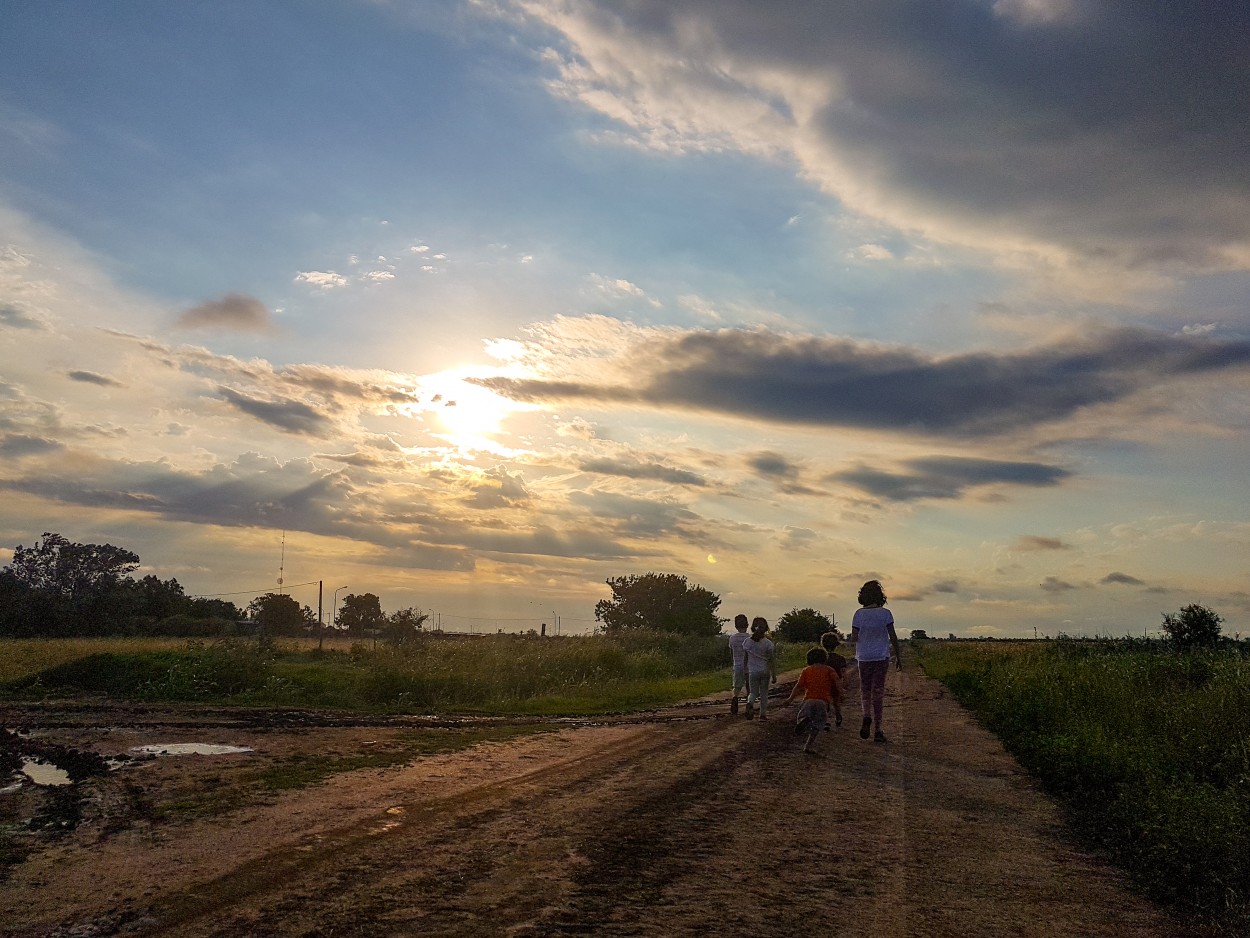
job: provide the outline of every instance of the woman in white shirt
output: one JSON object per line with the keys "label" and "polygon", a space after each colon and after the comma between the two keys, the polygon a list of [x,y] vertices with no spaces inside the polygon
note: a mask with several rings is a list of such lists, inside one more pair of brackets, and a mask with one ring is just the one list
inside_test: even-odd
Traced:
{"label": "woman in white shirt", "polygon": [[875,722],[874,740],[880,744],[887,741],[882,729],[882,721],[885,681],[892,649],[897,668],[901,671],[901,660],[894,622],[891,612],[885,608],[886,598],[879,580],[870,580],[863,584],[857,597],[862,608],[854,613],[850,640],[855,643],[861,690],[862,723],[859,736],[864,739],[868,738]]}

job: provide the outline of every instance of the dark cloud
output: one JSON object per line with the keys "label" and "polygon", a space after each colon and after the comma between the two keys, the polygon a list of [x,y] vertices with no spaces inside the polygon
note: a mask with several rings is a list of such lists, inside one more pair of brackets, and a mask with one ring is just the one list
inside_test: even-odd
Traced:
{"label": "dark cloud", "polygon": [[851,484],[873,496],[893,501],[910,501],[922,499],[952,499],[961,497],[966,490],[973,487],[1001,484],[1041,487],[1056,485],[1069,476],[1070,472],[1059,467],[1030,462],[1012,462],[963,457],[946,457],[915,458],[902,464],[902,471],[890,471],[864,466],[832,474],[827,480]]}
{"label": "dark cloud", "polygon": [[[554,4],[528,7],[566,35],[579,67],[564,89],[629,126],[640,140],[673,147],[724,146],[723,135],[759,149],[758,130],[704,116],[694,127],[686,114],[708,92],[770,105],[775,137],[792,130],[803,145],[791,144],[808,173],[851,206],[908,228],[920,223],[944,238],[1024,240],[1060,245],[1073,255],[1135,267],[1160,263],[1243,267],[1250,231],[1250,123],[1244,119],[1250,97],[1250,6],[1242,3],[967,2],[963,0],[804,0],[771,4],[748,0],[597,0],[572,8]],[[809,93],[829,87],[825,101],[788,99],[784,79]]]}
{"label": "dark cloud", "polygon": [[1021,535],[1012,546],[1014,550],[1027,552],[1070,549],[1070,545],[1057,538],[1033,535]]}
{"label": "dark cloud", "polygon": [[791,480],[797,478],[799,471],[799,467],[780,454],[769,451],[762,451],[747,457],[747,463],[750,468],[759,475],[775,479]]}
{"label": "dark cloud", "polygon": [[99,386],[120,388],[125,386],[122,383],[110,377],[89,371],[79,370],[75,370],[67,373],[68,377],[75,381],[93,384]]}
{"label": "dark cloud", "polygon": [[224,400],[241,412],[290,433],[315,436],[324,434],[330,423],[327,417],[308,404],[300,401],[281,399],[271,401],[259,400],[223,386],[217,389]]}
{"label": "dark cloud", "polygon": [[443,521],[434,513],[415,510],[415,496],[408,492],[402,502],[389,503],[379,490],[360,487],[347,470],[327,471],[302,458],[283,462],[249,452],[230,464],[219,464],[200,472],[176,470],[163,462],[137,463],[99,459],[80,463],[64,473],[48,462],[24,478],[0,479],[0,488],[78,506],[127,509],[157,515],[172,520],[228,527],[269,527],[349,539],[374,546],[384,553],[381,562],[427,569],[473,570],[474,558],[453,541],[454,526]]}
{"label": "dark cloud", "polygon": [[13,305],[5,304],[0,306],[0,326],[16,329],[39,331],[46,329],[46,325],[40,320],[31,316]]}
{"label": "dark cloud", "polygon": [[1059,593],[1079,589],[1077,585],[1062,580],[1053,576],[1048,576],[1039,584],[1039,588],[1044,591],[1054,593]]}
{"label": "dark cloud", "polygon": [[186,310],[177,317],[174,325],[187,329],[223,329],[264,333],[274,331],[268,309],[261,301],[253,297],[236,293],[230,293],[219,299],[206,302]]}
{"label": "dark cloud", "polygon": [[676,407],[790,424],[857,427],[902,433],[954,437],[973,437],[1009,433],[1069,418],[1085,407],[1116,402],[1166,381],[1225,370],[1250,369],[1250,342],[1217,340],[1136,329],[1113,329],[1079,340],[1069,340],[1018,352],[982,352],[940,357],[905,348],[888,348],[835,338],[782,335],[761,330],[696,332],[653,339],[636,351],[630,370],[636,379],[628,386],[504,378],[472,379],[478,384],[504,396],[525,402],[566,400]]}
{"label": "dark cloud", "polygon": [[31,455],[38,455],[56,451],[63,449],[63,444],[54,440],[27,435],[13,434],[0,439],[0,455],[8,457],[21,457]]}
{"label": "dark cloud", "polygon": [[706,479],[694,472],[653,462],[643,462],[632,459],[604,457],[584,459],[578,467],[581,471],[628,478],[653,480],[678,485],[702,487],[707,484]]}
{"label": "dark cloud", "polygon": [[1117,571],[1110,573],[1099,582],[1102,584],[1119,584],[1137,586],[1144,586],[1145,582],[1128,574]]}

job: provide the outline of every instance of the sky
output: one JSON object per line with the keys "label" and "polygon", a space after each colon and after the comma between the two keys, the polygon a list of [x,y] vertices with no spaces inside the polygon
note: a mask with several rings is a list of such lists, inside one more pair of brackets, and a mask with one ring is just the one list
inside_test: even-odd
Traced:
{"label": "sky", "polygon": [[1250,120],[1250,6],[1224,3],[1147,4],[1109,0],[628,0],[216,0],[195,4],[22,0],[0,13],[0,563],[47,532],[134,549],[147,573],[244,604],[278,582],[303,604],[374,591],[387,611],[416,605],[448,630],[591,629],[609,577],[676,572],[722,596],[722,617],[814,608],[847,625],[862,581],[881,578],[901,632],[992,636],[1157,634],[1162,614],[1199,601],[1226,617],[1226,634],[1250,633]]}

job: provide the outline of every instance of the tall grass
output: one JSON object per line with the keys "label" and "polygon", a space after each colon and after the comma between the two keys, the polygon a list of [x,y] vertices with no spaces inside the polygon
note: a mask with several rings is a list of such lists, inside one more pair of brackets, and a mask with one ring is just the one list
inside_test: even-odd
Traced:
{"label": "tall grass", "polygon": [[1239,649],[1178,652],[1153,643],[1131,641],[1016,644],[914,643],[923,668],[946,685],[1069,810],[1080,833],[1109,854],[1153,896],[1176,907],[1193,910],[1228,934],[1250,934],[1250,659]]}
{"label": "tall grass", "polygon": [[182,643],[147,647],[78,642],[78,653],[59,646],[42,655],[27,647],[0,672],[0,691],[9,696],[92,694],[138,700],[177,700],[258,705],[317,706],[397,712],[592,713],[660,705],[728,688],[728,650],[720,640],[656,633],[637,633],[614,636],[529,637],[510,635],[457,638],[426,637],[400,648],[358,646],[322,652],[287,645],[266,649],[253,642]]}

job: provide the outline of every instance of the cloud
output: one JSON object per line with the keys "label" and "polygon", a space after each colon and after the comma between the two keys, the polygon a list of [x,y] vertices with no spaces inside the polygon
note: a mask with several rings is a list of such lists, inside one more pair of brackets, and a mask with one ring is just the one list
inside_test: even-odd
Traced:
{"label": "cloud", "polygon": [[23,434],[14,434],[0,438],[0,455],[12,458],[18,458],[30,455],[41,455],[63,449],[63,444],[55,440]]}
{"label": "cloud", "polygon": [[624,5],[606,0],[529,0],[513,5],[560,37],[551,54],[553,93],[591,108],[612,123],[598,138],[667,153],[731,150],[798,163],[801,174],[855,212],[937,239],[1008,253],[1022,249],[1051,264],[1112,264],[1124,273],[1156,265],[1246,268],[1250,258],[1250,124],[1243,119],[1250,81],[1244,66],[1250,15],[1242,5],[1222,5],[1219,15],[1192,4],[1097,4],[1060,0],[1000,0],[972,3],[895,0],[785,4],[643,0]]}
{"label": "cloud", "polygon": [[468,503],[477,508],[498,508],[515,506],[528,502],[531,496],[520,474],[512,474],[502,467],[493,467],[483,473],[471,483],[473,494]]}
{"label": "cloud", "polygon": [[347,278],[333,271],[307,271],[298,273],[293,282],[302,282],[324,290],[329,290],[346,286],[348,282]]}
{"label": "cloud", "polygon": [[1108,574],[1098,582],[1105,585],[1110,584],[1119,584],[1137,586],[1145,586],[1145,582],[1128,574],[1116,571]]}
{"label": "cloud", "polygon": [[1013,550],[1027,552],[1070,549],[1070,545],[1057,538],[1033,535],[1021,535],[1012,545]]}
{"label": "cloud", "polygon": [[786,525],[782,530],[780,545],[782,550],[799,550],[809,546],[819,538],[818,534],[814,530],[800,526]]}
{"label": "cloud", "polygon": [[569,495],[570,503],[586,510],[594,517],[610,521],[615,532],[620,535],[648,538],[656,538],[682,532],[690,533],[690,526],[699,519],[696,514],[683,506],[670,501],[647,499],[606,492],[575,492]]}
{"label": "cloud", "polygon": [[217,390],[224,400],[239,411],[286,432],[297,434],[319,436],[326,432],[330,424],[326,416],[304,402],[288,399],[260,400],[221,385]]}
{"label": "cloud", "polygon": [[0,326],[9,328],[36,331],[44,331],[47,327],[44,322],[11,304],[2,304],[0,308]]}
{"label": "cloud", "polygon": [[694,472],[653,462],[644,462],[629,458],[596,457],[584,459],[577,467],[582,471],[634,479],[646,479],[687,486],[702,487],[707,485],[707,480]]}
{"label": "cloud", "polygon": [[[604,379],[562,380],[496,377],[471,380],[501,395],[523,402],[575,401],[689,409],[786,424],[855,427],[906,434],[964,438],[1012,433],[1070,418],[1085,408],[1115,403],[1171,380],[1230,370],[1250,371],[1250,342],[1168,334],[1141,329],[1117,328],[1019,351],[967,353],[941,357],[904,347],[889,347],[833,337],[788,335],[762,330],[620,332],[619,339],[633,342],[612,352],[568,347],[573,366],[588,352]],[[554,324],[550,332],[569,325],[566,321]]]}
{"label": "cloud", "polygon": [[747,457],[747,464],[754,472],[762,476],[773,479],[792,480],[798,477],[799,467],[782,455],[771,451],[762,451]]}
{"label": "cloud", "polygon": [[1064,581],[1053,576],[1048,576],[1039,584],[1039,588],[1045,592],[1056,593],[1060,593],[1079,589],[1079,587],[1071,583]]}
{"label": "cloud", "polygon": [[259,300],[253,297],[236,293],[231,293],[219,299],[205,302],[189,309],[180,314],[175,321],[175,326],[186,329],[227,329],[248,332],[266,333],[274,330],[267,307]]}
{"label": "cloud", "polygon": [[89,371],[79,370],[75,370],[67,373],[68,377],[75,381],[93,384],[99,386],[120,388],[125,386],[122,383],[110,377]]}
{"label": "cloud", "polygon": [[889,471],[863,465],[831,474],[827,479],[853,485],[872,496],[892,501],[911,501],[925,499],[953,499],[961,497],[968,488],[1000,484],[1036,487],[1056,486],[1071,474],[1061,467],[1033,462],[1013,462],[967,457],[942,456],[913,459],[902,462],[902,471]]}

